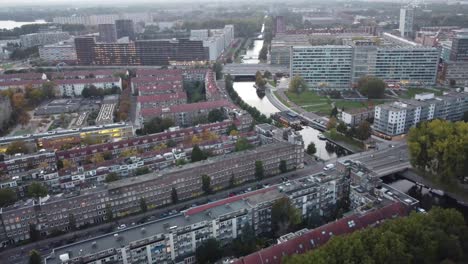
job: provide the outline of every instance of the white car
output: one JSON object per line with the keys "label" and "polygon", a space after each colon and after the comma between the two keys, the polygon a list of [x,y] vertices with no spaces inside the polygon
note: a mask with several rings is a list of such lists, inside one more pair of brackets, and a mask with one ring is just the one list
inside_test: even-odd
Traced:
{"label": "white car", "polygon": [[331,170],[335,168],[335,165],[333,164],[328,164],[323,168],[324,170],[325,171]]}
{"label": "white car", "polygon": [[116,228],[119,230],[121,230],[126,228],[126,225],[124,224],[122,224]]}

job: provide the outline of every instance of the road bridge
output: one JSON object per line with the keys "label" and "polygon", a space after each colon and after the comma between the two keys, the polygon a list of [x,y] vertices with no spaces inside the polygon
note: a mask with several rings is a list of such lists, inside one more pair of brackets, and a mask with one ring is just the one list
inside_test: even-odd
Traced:
{"label": "road bridge", "polygon": [[263,72],[268,71],[274,74],[279,73],[287,75],[289,74],[289,67],[280,65],[260,64],[246,64],[233,63],[224,65],[223,73],[236,77],[254,77],[257,71]]}

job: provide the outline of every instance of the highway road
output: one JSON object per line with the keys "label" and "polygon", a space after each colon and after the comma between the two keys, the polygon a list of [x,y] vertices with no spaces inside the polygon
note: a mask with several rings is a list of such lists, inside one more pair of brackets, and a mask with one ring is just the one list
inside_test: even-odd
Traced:
{"label": "highway road", "polygon": [[177,204],[135,215],[130,216],[116,220],[112,222],[103,224],[72,232],[59,236],[47,239],[21,246],[17,245],[13,248],[5,249],[0,253],[0,260],[8,260],[4,263],[13,263],[17,264],[28,263],[28,253],[34,249],[38,250],[43,257],[47,256],[53,248],[59,247],[60,245],[72,243],[76,241],[87,239],[96,236],[111,232],[118,226],[122,224],[130,225],[140,223],[148,219],[155,220],[162,217],[162,215],[174,210],[178,212],[186,209],[195,204],[199,205],[228,197],[230,193],[236,193],[247,190],[248,188],[255,189],[257,186],[265,184],[271,185],[281,182],[283,177],[287,177],[289,179],[293,179],[303,177],[317,173],[323,170],[324,164],[320,162],[315,162],[313,158],[307,155],[305,159],[307,164],[305,168],[266,178],[260,181],[249,182],[231,189],[220,191],[210,195],[204,196],[190,200],[183,201]]}

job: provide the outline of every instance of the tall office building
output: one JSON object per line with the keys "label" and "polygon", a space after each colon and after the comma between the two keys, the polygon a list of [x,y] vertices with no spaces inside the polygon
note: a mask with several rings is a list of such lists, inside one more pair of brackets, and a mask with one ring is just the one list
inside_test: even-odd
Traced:
{"label": "tall office building", "polygon": [[407,7],[400,9],[400,15],[399,30],[402,38],[403,37],[407,37],[412,35],[413,29],[414,9]]}
{"label": "tall office building", "polygon": [[98,25],[99,35],[99,40],[100,42],[113,43],[117,41],[117,35],[116,28],[115,24],[100,24]]}
{"label": "tall office building", "polygon": [[299,75],[308,83],[311,88],[334,88],[343,89],[350,88],[351,82],[350,82],[352,63],[352,58],[353,50],[351,46],[339,45],[327,45],[325,46],[295,46],[291,48],[291,76]]}
{"label": "tall office building", "polygon": [[117,38],[128,37],[129,37],[130,40],[135,40],[135,33],[133,21],[128,19],[118,19],[120,20],[115,20],[116,29],[117,33]]}

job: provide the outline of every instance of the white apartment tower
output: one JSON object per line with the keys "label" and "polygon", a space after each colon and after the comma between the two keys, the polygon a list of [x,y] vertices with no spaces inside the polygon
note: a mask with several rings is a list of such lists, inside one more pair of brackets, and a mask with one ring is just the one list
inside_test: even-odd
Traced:
{"label": "white apartment tower", "polygon": [[406,37],[410,36],[413,31],[413,29],[414,9],[407,7],[400,9],[400,16],[399,29],[401,36],[402,37]]}

